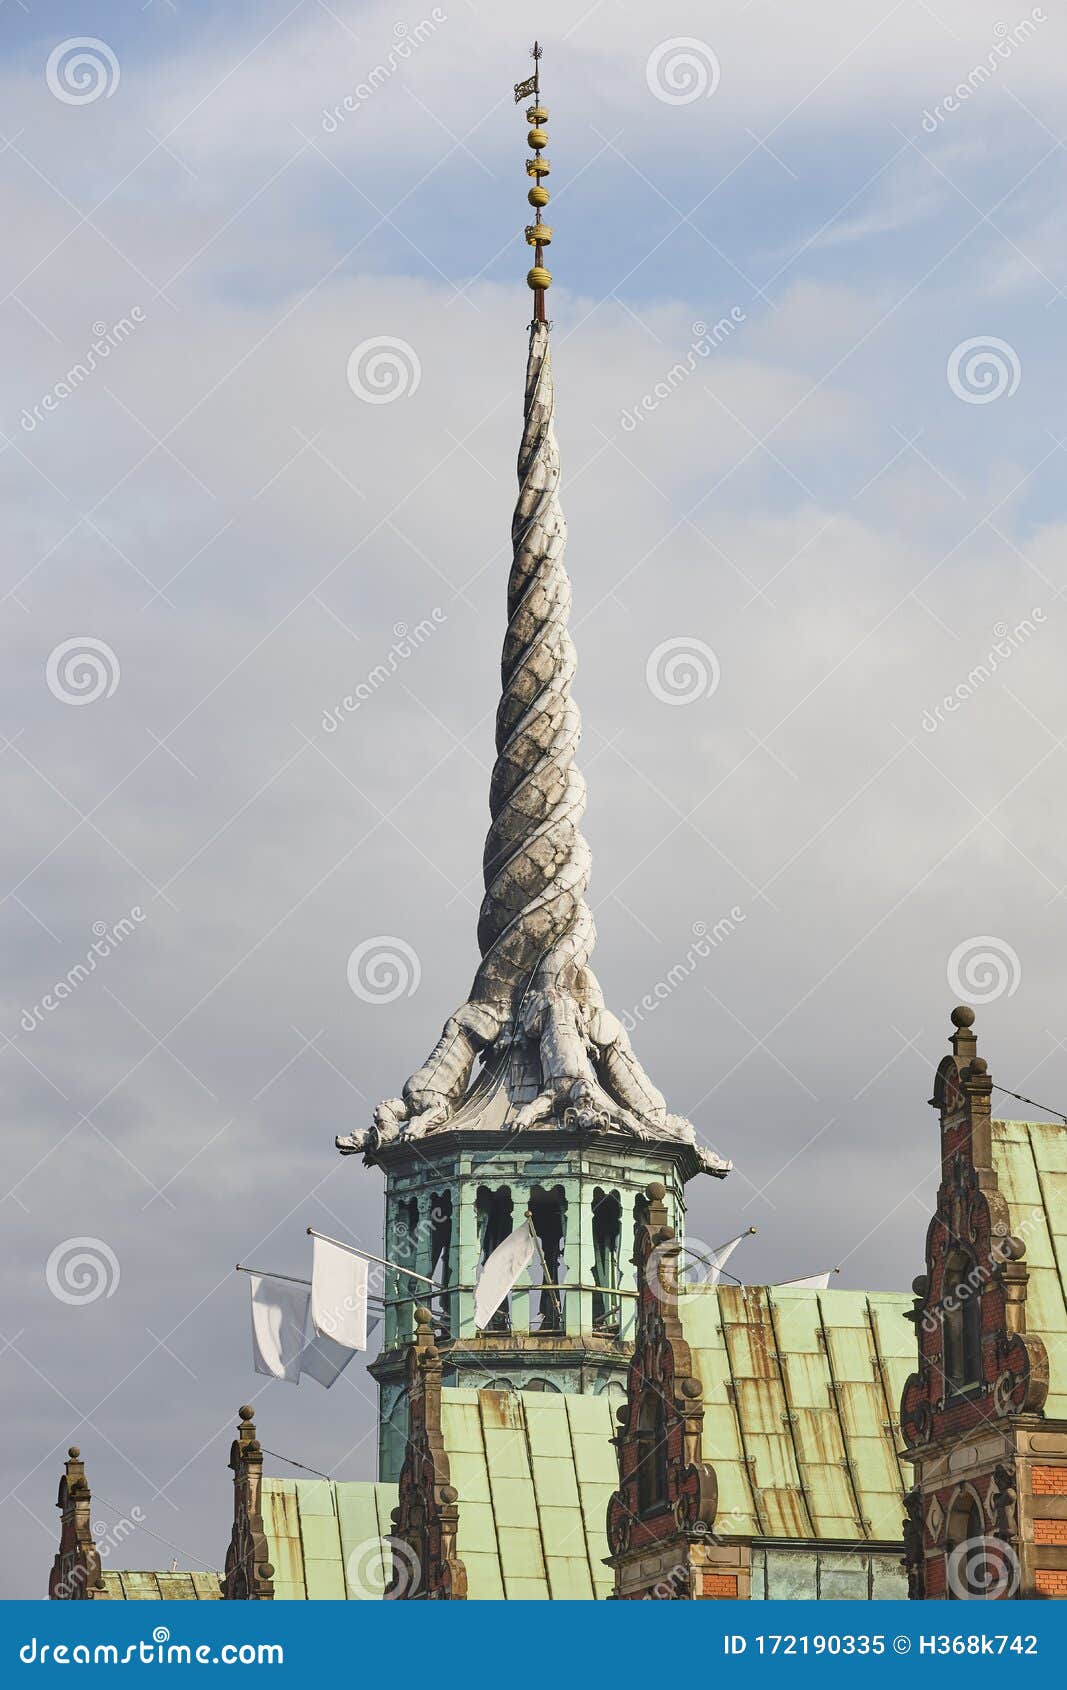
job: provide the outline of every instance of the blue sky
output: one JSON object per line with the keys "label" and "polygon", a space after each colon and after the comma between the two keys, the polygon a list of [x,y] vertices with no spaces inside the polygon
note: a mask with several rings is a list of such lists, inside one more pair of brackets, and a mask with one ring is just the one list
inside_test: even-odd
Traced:
{"label": "blue sky", "polygon": [[[528,316],[524,123],[509,90],[528,71],[528,9],[455,0],[403,60],[391,48],[433,10],[323,4],[171,7],[4,7],[3,296],[5,739],[14,826],[4,844],[5,1084],[14,1137],[4,1331],[23,1334],[0,1361],[20,1413],[5,1445],[6,1593],[44,1590],[61,1450],[78,1441],[102,1497],[139,1506],[186,1566],[220,1562],[233,1412],[250,1391],[243,1294],[229,1269],[253,1249],[278,1271],[300,1271],[307,1223],[375,1245],[381,1228],[380,1179],[335,1159],[332,1143],[402,1085],[470,984]],[[691,1198],[691,1231],[710,1244],[757,1223],[744,1272],[764,1280],[842,1263],[842,1284],[905,1288],[920,1265],[936,1155],[928,1087],[950,1027],[952,956],[988,938],[1004,972],[977,1025],[996,1079],[1059,1106],[1067,1090],[1059,1017],[1062,845],[1063,335],[1066,275],[1063,20],[977,1],[642,6],[540,7],[550,142],[554,343],[601,981],[621,1014],[686,955],[694,927],[742,906],[745,923],[633,1036],[654,1079],[738,1171]],[[374,1407],[355,1371],[339,1396],[271,1387],[259,1414],[266,1443],[346,1478],[371,1473]],[[420,955],[419,990],[389,1005],[360,1004],[345,983],[350,950],[374,934],[398,935]],[[114,1295],[74,1308],[50,1295],[43,1266],[57,1243],[102,1238],[123,1266]],[[722,681],[685,708],[667,708],[645,679],[654,651],[675,638],[715,650]],[[104,41],[121,70],[111,95],[69,104],[48,87],[48,56],[76,35]],[[135,904],[147,919],[78,997],[26,1033],[22,1014]],[[74,638],[104,642],[120,676],[90,708],[74,708],[46,684],[50,654]],[[394,404],[367,405],[345,378],[354,347],[400,340],[419,371]],[[361,710],[324,735],[322,717],[435,609],[435,632]],[[706,90],[680,103],[656,97],[654,65],[679,38]],[[103,327],[126,323],[104,366],[42,410]],[[331,131],[322,118],[379,67],[379,87]],[[999,637],[1030,623],[991,676],[970,681]],[[169,1565],[169,1552],[140,1536],[125,1546],[130,1563]],[[969,342],[989,352],[986,389],[965,372]],[[705,356],[695,328],[734,320]],[[922,123],[963,82],[960,109]]]}

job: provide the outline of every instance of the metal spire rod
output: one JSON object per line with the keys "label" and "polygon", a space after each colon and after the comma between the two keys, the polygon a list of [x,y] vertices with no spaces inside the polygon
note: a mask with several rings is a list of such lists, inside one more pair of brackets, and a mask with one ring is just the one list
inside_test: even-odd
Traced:
{"label": "metal spire rod", "polygon": [[306,1229],[308,1236],[321,1239],[347,1251],[430,1285],[437,1283],[431,1277],[418,1273],[413,1270],[354,1246],[325,1235],[310,1226]]}
{"label": "metal spire rod", "polygon": [[543,127],[549,113],[540,104],[539,68],[543,50],[536,39],[530,52],[535,64],[533,76],[515,85],[515,102],[532,95],[534,104],[525,113],[531,125],[527,141],[536,156],[526,161],[527,173],[534,178],[534,185],[528,192],[529,203],[535,208],[536,223],[526,227],[525,237],[528,244],[534,247],[534,264],[527,276],[528,283],[534,294],[534,323],[547,322],[545,307],[545,293],[553,278],[544,264],[544,249],[551,241],[552,229],[541,221],[541,210],[549,201],[549,191],[542,185],[541,178],[549,174],[549,162],[541,156],[548,139]]}

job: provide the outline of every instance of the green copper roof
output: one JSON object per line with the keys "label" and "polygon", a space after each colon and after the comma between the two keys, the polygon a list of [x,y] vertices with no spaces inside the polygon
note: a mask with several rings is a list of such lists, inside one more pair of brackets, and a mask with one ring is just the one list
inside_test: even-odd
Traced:
{"label": "green copper roof", "polygon": [[380,1599],[391,1573],[391,1551],[387,1541],[392,1531],[391,1511],[397,1502],[396,1486],[365,1481],[294,1480],[264,1476],[262,1488],[262,1512],[275,1578],[275,1599],[315,1600]]}
{"label": "green copper roof", "polygon": [[220,1600],[220,1574],[216,1572],[196,1572],[122,1571],[104,1571],[103,1576],[107,1600]]}
{"label": "green copper roof", "polygon": [[[397,1502],[397,1486],[364,1481],[298,1480],[264,1476],[262,1488],[262,1510],[270,1561],[275,1569],[275,1600],[381,1599],[391,1574],[391,1512]],[[219,1600],[220,1573],[106,1571],[103,1576],[109,1599]]]}
{"label": "green copper roof", "polygon": [[729,1536],[896,1542],[900,1537],[905,1476],[897,1457],[899,1404],[903,1383],[915,1365],[915,1329],[902,1317],[913,1305],[910,1295],[853,1291],[723,1285],[689,1290],[678,1303],[683,1327],[704,1392],[703,1453],[715,1466],[719,1490],[718,1531]]}
{"label": "green copper roof", "polygon": [[470,1599],[590,1599],[610,1596],[614,1577],[603,1564],[607,1553],[606,1504],[618,1483],[615,1451],[610,1441],[614,1431],[613,1406],[608,1396],[445,1388],[442,1393],[442,1432],[449,1458],[451,1479],[459,1494],[458,1554],[466,1566]]}
{"label": "green copper roof", "polygon": [[1029,1277],[1026,1306],[1028,1331],[1042,1337],[1049,1355],[1050,1386],[1044,1412],[1049,1418],[1067,1417],[1067,1170],[1067,1126],[1053,1122],[992,1121],[993,1156],[1001,1191],[1009,1205],[1013,1235],[1024,1239]]}

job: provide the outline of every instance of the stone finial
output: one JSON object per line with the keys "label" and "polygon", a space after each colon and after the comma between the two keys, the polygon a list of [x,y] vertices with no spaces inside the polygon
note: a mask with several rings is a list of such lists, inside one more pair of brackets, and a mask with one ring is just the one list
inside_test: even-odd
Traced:
{"label": "stone finial", "polygon": [[236,1438],[231,1447],[230,1465],[236,1475],[241,1466],[251,1461],[262,1463],[262,1451],[258,1439],[253,1406],[245,1404],[239,1410],[239,1421]]}
{"label": "stone finial", "polygon": [[65,1500],[81,1495],[88,1501],[91,1495],[87,1481],[79,1447],[73,1445],[68,1448],[68,1456],[64,1468],[64,1480],[57,1505],[63,1509]]}
{"label": "stone finial", "polygon": [[977,1049],[977,1038],[973,1031],[975,1016],[974,1009],[967,1005],[958,1005],[952,1010],[950,1018],[955,1030],[950,1040],[953,1052],[961,1070],[968,1066]]}
{"label": "stone finial", "polygon": [[436,1337],[433,1324],[433,1314],[429,1307],[419,1306],[414,1310],[414,1347],[420,1355],[429,1356],[431,1352],[436,1355]]}
{"label": "stone finial", "polygon": [[258,1439],[253,1405],[240,1406],[237,1435],[231,1446],[229,1465],[233,1473],[234,1493],[234,1521],[226,1557],[222,1596],[228,1600],[273,1600],[274,1568],[270,1562],[262,1512],[263,1452]]}
{"label": "stone finial", "polygon": [[105,1596],[105,1587],[91,1520],[91,1493],[79,1447],[71,1445],[58,1491],[57,1506],[61,1513],[60,1546],[54,1560],[49,1582],[49,1599],[54,1600],[86,1600]]}
{"label": "stone finial", "polygon": [[967,1100],[970,1132],[970,1151],[975,1167],[984,1170],[992,1169],[993,1151],[991,1125],[993,1084],[986,1058],[977,1054],[977,1037],[974,1031],[975,1012],[969,1005],[959,1005],[950,1013],[955,1030],[950,1042],[958,1069],[959,1082]]}
{"label": "stone finial", "polygon": [[[953,1115],[964,1106],[965,1097],[969,1097],[973,1109],[977,1102],[979,1114],[983,1109],[987,1120],[990,1114],[990,1096],[993,1088],[986,1059],[977,1055],[977,1037],[974,1031],[975,1012],[971,1006],[962,1003],[952,1009],[950,1017],[954,1029],[949,1041],[953,1055],[945,1057],[938,1067],[933,1095],[929,1101],[944,1117]],[[984,1167],[988,1164],[990,1146],[985,1142],[986,1132],[977,1147],[978,1159]]]}

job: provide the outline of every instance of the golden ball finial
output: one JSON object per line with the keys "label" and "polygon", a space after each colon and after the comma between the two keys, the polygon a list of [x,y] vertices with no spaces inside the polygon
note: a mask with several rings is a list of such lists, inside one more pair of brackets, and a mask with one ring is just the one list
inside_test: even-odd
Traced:
{"label": "golden ball finial", "polygon": [[528,271],[527,281],[531,290],[545,290],[551,285],[552,279],[550,272],[544,266],[536,265]]}
{"label": "golden ball finial", "polygon": [[536,208],[542,208],[549,203],[550,195],[548,190],[542,186],[538,185],[530,189],[528,195],[528,202]]}
{"label": "golden ball finial", "polygon": [[532,127],[528,133],[528,144],[531,149],[539,151],[545,147],[548,143],[547,133],[542,129],[538,127]]}

